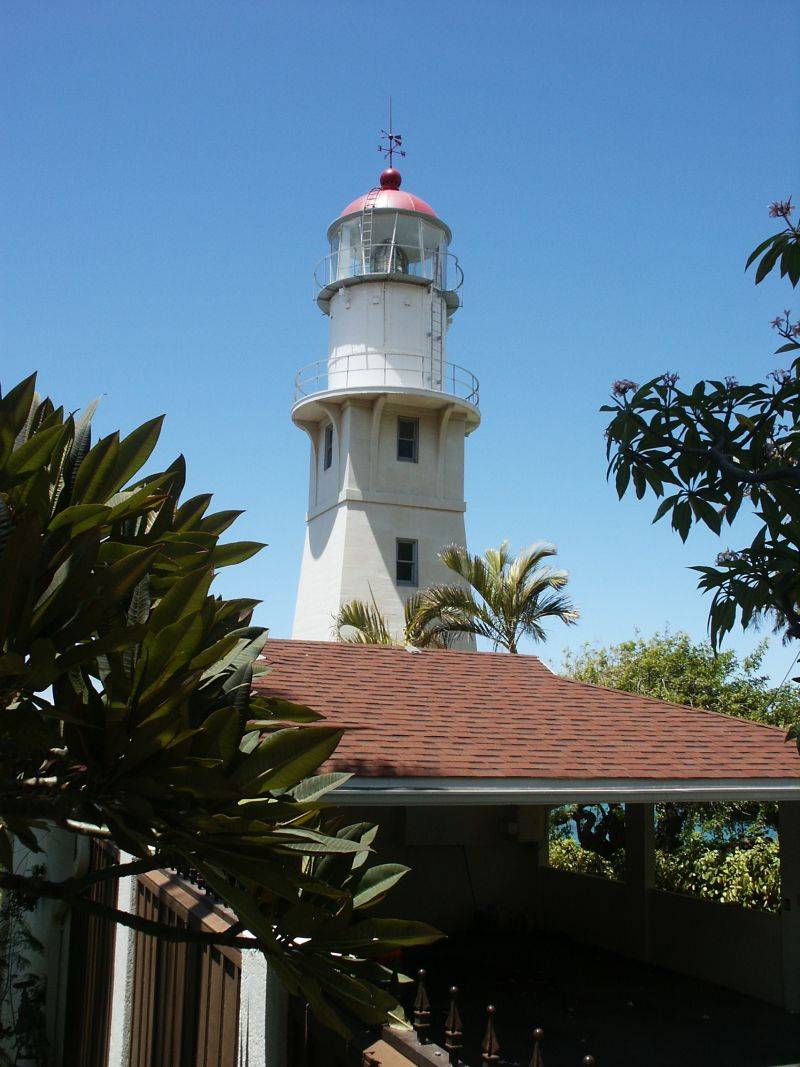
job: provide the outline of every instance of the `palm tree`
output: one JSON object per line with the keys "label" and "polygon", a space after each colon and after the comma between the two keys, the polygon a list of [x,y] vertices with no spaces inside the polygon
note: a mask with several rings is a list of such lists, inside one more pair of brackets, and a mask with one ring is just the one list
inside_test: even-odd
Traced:
{"label": "palm tree", "polygon": [[519,640],[525,635],[541,642],[546,636],[543,621],[554,617],[569,625],[574,624],[580,615],[567,595],[561,592],[568,581],[568,572],[541,565],[542,561],[557,553],[552,544],[536,543],[513,558],[506,540],[499,548],[487,550],[483,556],[473,555],[460,545],[449,545],[440,552],[440,560],[467,584],[437,585],[420,594],[421,602],[416,615],[416,625],[423,629],[432,628],[440,639],[446,634],[452,639],[463,633],[488,638],[496,648],[501,647],[517,654]]}
{"label": "palm tree", "polygon": [[453,639],[449,633],[443,632],[437,620],[432,618],[424,624],[420,623],[419,616],[425,593],[421,592],[411,595],[404,605],[404,625],[402,637],[398,638],[392,634],[385,618],[378,608],[373,594],[370,603],[355,599],[342,605],[335,620],[334,629],[337,640],[344,643],[424,648],[442,648],[449,647]]}

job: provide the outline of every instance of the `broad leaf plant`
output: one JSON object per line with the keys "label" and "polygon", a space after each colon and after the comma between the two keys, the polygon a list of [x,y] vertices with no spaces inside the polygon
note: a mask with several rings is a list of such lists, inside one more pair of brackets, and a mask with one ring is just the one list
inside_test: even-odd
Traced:
{"label": "broad leaf plant", "polygon": [[[335,750],[342,731],[320,723],[314,711],[252,689],[267,631],[250,623],[257,600],[225,600],[210,590],[217,569],[248,559],[263,546],[252,542],[220,543],[239,511],[211,512],[207,493],[182,501],[186,467],[181,457],[163,472],[141,475],[159,437],[162,419],[151,420],[124,437],[115,432],[91,444],[91,408],[78,418],[37,395],[33,375],[0,398],[0,888],[61,900],[159,938],[261,948],[290,991],[300,994],[325,1025],[346,1033],[348,1014],[368,1023],[382,1021],[397,1008],[395,998],[381,985],[391,974],[378,960],[393,949],[435,940],[437,933],[425,924],[372,917],[370,911],[407,870],[396,864],[371,865],[376,827],[328,817],[325,797],[348,776],[315,772]],[[164,867],[194,867],[239,919],[226,935],[171,928],[94,902],[89,895],[96,882]],[[12,872],[15,845],[39,853],[45,831],[54,829],[108,841],[134,858],[65,882]]]}

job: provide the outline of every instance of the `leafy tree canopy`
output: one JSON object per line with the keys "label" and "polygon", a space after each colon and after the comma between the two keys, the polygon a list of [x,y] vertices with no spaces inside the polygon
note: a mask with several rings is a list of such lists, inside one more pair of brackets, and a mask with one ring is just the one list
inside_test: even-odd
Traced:
{"label": "leafy tree canopy", "polygon": [[[0,888],[59,899],[159,936],[254,946],[249,931],[291,991],[301,993],[324,1023],[342,1031],[343,1025],[333,1003],[367,1021],[380,1021],[395,1007],[394,998],[374,984],[389,975],[375,958],[397,946],[425,943],[438,935],[425,925],[371,917],[369,911],[407,870],[399,865],[370,865],[376,827],[325,819],[322,798],[347,776],[313,773],[335,749],[342,732],[318,723],[315,712],[252,690],[266,631],[250,623],[256,600],[226,600],[210,592],[216,569],[249,558],[261,545],[219,542],[239,512],[209,512],[210,494],[181,499],[186,472],[182,457],[161,473],[140,475],[158,439],[162,419],[153,419],[124,437],[115,432],[91,444],[91,409],[78,419],[35,394],[33,375],[0,398],[0,868]],[[58,883],[11,873],[14,840],[37,852],[38,832],[54,828],[109,840],[137,858],[110,869],[114,877],[168,865],[193,866],[238,916],[240,926],[224,937],[171,929],[105,907],[87,898],[94,882],[110,875],[108,870]]]}
{"label": "leafy tree canopy", "polygon": [[[744,503],[754,515],[759,526],[750,544],[720,552],[714,566],[698,566],[700,588],[712,594],[708,626],[715,647],[738,619],[745,628],[764,614],[770,616],[790,640],[800,639],[800,354],[800,324],[787,308],[771,322],[783,342],[776,353],[794,356],[789,368],[774,368],[760,381],[744,385],[732,378],[702,381],[681,389],[678,373],[666,373],[640,386],[626,378],[613,383],[613,403],[602,408],[613,416],[606,430],[609,476],[614,476],[620,498],[632,487],[640,500],[649,492],[662,499],[653,521],[669,516],[674,530],[685,540],[693,524],[703,523],[717,534],[734,523]],[[790,221],[794,210],[791,200],[773,202],[769,215],[782,221],[782,229],[762,243],[747,260],[746,269],[757,262],[755,277],[757,285],[775,269],[795,287],[800,279],[800,228]]]}
{"label": "leafy tree canopy", "polygon": [[[709,641],[693,642],[687,633],[663,631],[648,638],[639,637],[613,645],[601,647],[584,646],[577,654],[566,654],[562,670],[566,675],[582,681],[782,727],[800,719],[800,687],[794,681],[775,687],[761,669],[767,645],[763,640],[752,654],[740,661],[732,649],[717,653]],[[777,824],[777,805],[750,803],[664,804],[656,805],[656,836],[659,847],[667,852],[700,847],[715,847],[724,853],[740,845],[748,847],[774,834]],[[564,827],[572,824],[582,846],[612,861],[624,844],[624,816],[620,805],[574,805],[561,810],[555,822]]]}
{"label": "leafy tree canopy", "polygon": [[800,687],[794,681],[775,688],[761,669],[768,642],[762,641],[752,654],[740,660],[732,649],[717,653],[709,641],[695,642],[684,632],[671,633],[665,630],[648,638],[640,636],[614,645],[599,647],[586,645],[576,654],[566,654],[563,666],[564,673],[581,681],[657,698],[665,701],[713,710],[758,722],[784,726],[800,718]]}

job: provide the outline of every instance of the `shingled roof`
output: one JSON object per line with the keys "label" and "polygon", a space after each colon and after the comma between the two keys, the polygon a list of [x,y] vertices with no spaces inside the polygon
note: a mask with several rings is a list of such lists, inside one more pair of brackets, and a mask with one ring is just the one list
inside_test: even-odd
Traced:
{"label": "shingled roof", "polygon": [[319,710],[329,723],[345,727],[345,736],[328,767],[388,785],[409,779],[507,782],[644,783],[728,782],[736,796],[746,781],[784,789],[783,796],[800,796],[800,756],[795,746],[784,741],[784,731],[711,712],[590,685],[553,674],[536,656],[460,651],[422,651],[320,642],[270,639],[263,653],[272,670],[257,681],[260,688]]}

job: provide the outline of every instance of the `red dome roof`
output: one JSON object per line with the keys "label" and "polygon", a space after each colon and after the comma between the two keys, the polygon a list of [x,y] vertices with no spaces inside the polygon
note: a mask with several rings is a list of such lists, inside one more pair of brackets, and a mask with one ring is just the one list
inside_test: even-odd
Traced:
{"label": "red dome roof", "polygon": [[[398,171],[390,167],[380,175],[380,191],[374,201],[374,208],[379,209],[390,209],[411,211],[428,215],[436,219],[436,213],[428,203],[411,193],[400,190],[401,177]],[[338,217],[342,217],[361,212],[370,193],[361,196],[345,207]]]}

